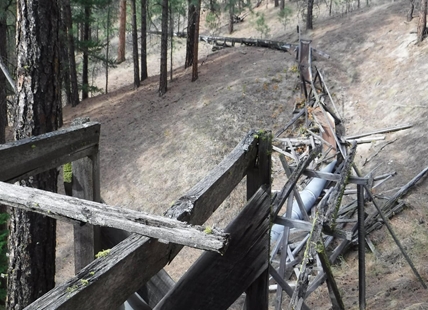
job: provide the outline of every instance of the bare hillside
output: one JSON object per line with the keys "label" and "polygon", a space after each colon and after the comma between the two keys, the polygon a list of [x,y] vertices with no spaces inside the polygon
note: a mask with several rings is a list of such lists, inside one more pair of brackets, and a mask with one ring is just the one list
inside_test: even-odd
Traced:
{"label": "bare hillside", "polygon": [[[291,118],[293,106],[299,98],[298,81],[293,54],[259,48],[240,46],[211,53],[209,46],[200,43],[202,54],[200,61],[199,80],[190,83],[191,71],[177,68],[167,94],[163,98],[158,97],[157,55],[151,54],[149,72],[152,76],[137,90],[132,90],[132,67],[126,62],[111,72],[111,93],[85,100],[77,108],[65,107],[64,112],[65,124],[79,116],[86,116],[101,123],[101,151],[102,197],[109,204],[161,214],[182,194],[199,180],[232,149],[248,130],[261,128],[276,131]],[[407,23],[405,17],[408,1],[401,1],[377,5],[327,19],[325,14],[314,23],[315,30],[303,35],[312,40],[315,47],[331,55],[329,60],[318,57],[315,63],[323,72],[340,106],[340,111],[345,120],[346,132],[352,134],[407,123],[414,125],[411,129],[387,135],[387,141],[397,140],[387,146],[363,168],[365,174],[379,164],[378,173],[396,171],[398,175],[380,188],[379,193],[403,185],[428,165],[426,128],[428,90],[426,89],[428,40],[419,46],[415,46],[417,20]],[[371,235],[379,254],[367,254],[367,309],[428,309],[428,294],[419,284],[386,231],[382,229]],[[391,221],[423,278],[428,282],[428,270],[424,258],[428,243],[428,223],[427,193],[425,181],[406,198],[407,209]],[[347,308],[358,309],[358,277],[356,252],[351,251],[334,270]],[[292,19],[287,33],[275,18],[275,11],[271,6],[258,8],[267,15],[273,38],[293,43],[297,40]],[[238,191],[216,213],[213,219],[221,228],[238,212],[246,196]],[[186,249],[167,269],[176,280],[198,255],[199,251]],[[63,233],[59,250],[59,264],[65,278],[70,268],[70,248]],[[331,309],[326,290],[315,291],[308,305],[316,309]],[[383,145],[385,141],[358,146],[357,158],[360,165]],[[237,26],[236,36],[257,36],[249,20]],[[279,189],[284,179],[278,160],[274,157],[274,188]],[[179,47],[175,61],[178,66],[185,50]],[[62,233],[69,229],[63,226]]]}

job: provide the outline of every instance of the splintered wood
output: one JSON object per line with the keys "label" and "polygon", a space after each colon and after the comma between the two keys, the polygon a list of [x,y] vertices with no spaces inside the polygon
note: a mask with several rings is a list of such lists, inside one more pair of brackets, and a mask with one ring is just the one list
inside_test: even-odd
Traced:
{"label": "splintered wood", "polygon": [[[343,254],[351,244],[363,243],[359,247],[359,300],[360,310],[365,308],[365,239],[369,241],[367,234],[385,224],[422,286],[426,286],[389,224],[387,219],[404,209],[404,203],[398,200],[428,173],[428,167],[390,198],[382,206],[377,202],[378,198],[372,190],[395,175],[395,171],[374,177],[374,170],[363,176],[354,162],[358,144],[384,139],[388,140],[364,164],[371,160],[390,144],[396,141],[387,139],[387,133],[410,128],[409,124],[384,128],[366,133],[344,136],[344,127],[341,116],[320,70],[312,65],[310,41],[301,40],[297,52],[301,80],[300,85],[304,104],[296,104],[293,119],[277,132],[275,136],[273,150],[278,154],[288,180],[281,191],[277,193],[272,204],[273,227],[271,234],[271,250],[269,271],[271,276],[270,290],[276,290],[275,309],[279,310],[288,305],[287,309],[309,309],[305,301],[319,286],[326,282],[333,309],[344,309],[344,303],[331,268],[337,258]],[[296,184],[303,185],[304,189],[299,193]],[[291,298],[283,300],[282,291]],[[375,251],[374,245],[370,242],[370,248]],[[282,225],[284,229],[280,229],[276,225]]]}

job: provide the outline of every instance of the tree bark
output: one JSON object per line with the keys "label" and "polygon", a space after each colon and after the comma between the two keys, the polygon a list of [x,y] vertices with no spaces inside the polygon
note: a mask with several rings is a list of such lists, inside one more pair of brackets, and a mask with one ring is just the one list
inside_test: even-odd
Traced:
{"label": "tree bark", "polygon": [[159,96],[163,96],[167,91],[167,60],[168,26],[168,0],[162,0],[162,24],[161,31],[162,31],[161,38],[161,46],[160,69],[160,73],[159,92]]}
{"label": "tree bark", "polygon": [[421,0],[421,6],[419,14],[419,19],[417,31],[417,41],[418,43],[422,42],[423,39],[426,31],[426,25],[427,5],[427,0]]}
{"label": "tree bark", "polygon": [[121,63],[121,62],[125,61],[125,51],[126,31],[126,0],[121,0],[120,2],[120,6],[119,27],[119,43],[118,52],[117,63]]}
{"label": "tree bark", "polygon": [[173,79],[173,48],[174,34],[173,36],[174,30],[174,25],[172,8],[172,4],[170,1],[169,6],[169,28],[170,46],[170,81],[174,80]]}
{"label": "tree bark", "polygon": [[201,0],[198,0],[198,4],[197,5],[195,14],[196,16],[195,28],[194,37],[194,44],[193,59],[192,78],[192,82],[196,81],[198,78],[198,60],[199,32],[200,18]]}
{"label": "tree bark", "polygon": [[109,62],[110,42],[110,31],[111,23],[110,19],[111,13],[111,6],[112,5],[108,4],[107,13],[106,32],[106,52],[105,71],[105,92],[107,95],[108,91],[108,84],[109,78],[108,80],[109,68]]}
{"label": "tree bark", "polygon": [[136,14],[136,0],[131,0],[132,23],[132,34],[133,50],[133,54],[134,76],[134,89],[137,89],[140,85],[139,66],[138,45],[137,25]]}
{"label": "tree bark", "polygon": [[68,55],[68,60],[69,70],[71,89],[70,100],[73,107],[79,103],[79,94],[78,89],[77,74],[75,56],[75,47],[74,38],[72,30],[72,18],[70,4],[70,0],[62,0],[62,4],[64,12],[64,22],[66,26],[66,30],[68,46],[67,45]]}
{"label": "tree bark", "polygon": [[91,8],[90,4],[85,4],[84,9],[84,16],[83,39],[83,57],[82,80],[82,100],[87,99],[89,96],[89,52],[88,45],[90,38],[90,24]]}
{"label": "tree bark", "polygon": [[[0,144],[5,143],[5,130],[7,126],[7,85],[8,81],[6,80],[6,76],[0,70]],[[6,37],[7,39],[7,33],[6,14],[0,14],[0,56],[6,64],[7,52],[6,48],[7,44]],[[4,9],[3,7],[0,7],[0,11]]]}
{"label": "tree bark", "polygon": [[[16,140],[56,130],[62,118],[60,106],[59,71],[58,21],[59,13],[57,1],[47,0],[32,1],[26,0],[18,0],[17,5],[17,103],[15,133]],[[15,209],[11,211],[9,247],[8,292],[7,309],[21,309],[54,287],[55,263],[56,221],[52,219],[30,212],[26,212]],[[32,186],[56,192],[57,176],[57,171],[54,169],[21,182],[28,186]]]}
{"label": "tree bark", "polygon": [[308,0],[307,14],[306,21],[306,30],[313,29],[313,8],[314,0]]}
{"label": "tree bark", "polygon": [[280,0],[280,9],[281,11],[284,10],[285,6],[285,0]]}
{"label": "tree bark", "polygon": [[143,81],[148,78],[147,65],[147,12],[148,0],[141,0],[141,81]]}
{"label": "tree bark", "polygon": [[407,21],[409,22],[413,19],[414,5],[414,0],[410,0],[410,6],[409,10],[407,14]]}
{"label": "tree bark", "polygon": [[196,8],[192,1],[193,0],[188,0],[188,15],[187,34],[186,53],[185,64],[185,68],[192,66],[193,62],[193,56],[195,40],[195,35],[194,37],[196,22]]}
{"label": "tree bark", "polygon": [[279,0],[274,0],[274,6],[277,7],[279,6]]}
{"label": "tree bark", "polygon": [[232,34],[234,29],[233,24],[234,8],[234,4],[235,6],[234,0],[230,0],[229,3],[229,23],[228,28],[229,34]]}

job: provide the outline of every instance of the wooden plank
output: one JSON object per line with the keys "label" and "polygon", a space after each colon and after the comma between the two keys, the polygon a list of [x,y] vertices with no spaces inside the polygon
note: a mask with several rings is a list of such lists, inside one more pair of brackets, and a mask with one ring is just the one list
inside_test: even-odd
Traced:
{"label": "wooden plank", "polygon": [[391,132],[396,131],[407,129],[412,127],[414,125],[410,124],[403,124],[405,125],[401,125],[387,128],[377,130],[370,132],[359,134],[348,136],[343,137],[344,140],[350,140],[364,137],[376,134],[387,133]]}
{"label": "wooden plank", "polygon": [[[88,224],[82,225],[79,223],[73,225],[74,239],[74,250],[75,274],[92,261],[95,259],[94,239],[94,226]],[[78,198],[92,201],[94,200],[93,177],[93,168],[92,161],[87,157],[72,162],[72,196]],[[78,126],[89,122],[89,118],[79,118],[72,121],[72,126]]]}
{"label": "wooden plank", "polygon": [[[271,185],[271,170],[272,164],[271,160],[272,148],[272,133],[269,131],[260,131],[258,135],[259,144],[256,165],[249,166],[247,177],[247,199],[250,199],[262,185],[267,185],[269,189]],[[269,297],[269,293],[268,289],[269,285],[269,275],[267,266],[258,279],[248,287],[246,291],[245,310],[268,310]],[[264,259],[267,263],[269,259],[269,255],[268,251],[265,253],[261,251],[259,259]],[[270,236],[266,242],[267,247],[270,248]],[[270,189],[269,191],[269,198],[270,196]]]}
{"label": "wooden plank", "polygon": [[[133,234],[113,248],[107,256],[96,260],[86,267],[75,277],[47,293],[27,308],[32,310],[47,309],[67,309],[71,310],[82,309],[82,304],[88,309],[113,309],[120,306],[129,296],[156,274],[179,253],[183,246],[163,243],[156,240]],[[257,141],[254,131],[251,131],[223,161],[212,170],[210,174],[197,184],[166,213],[172,218],[187,219],[190,224],[203,224],[246,174],[248,166],[255,163],[257,152]],[[105,294],[106,285],[116,294]],[[87,280],[83,286],[81,279]]]}
{"label": "wooden plank", "polygon": [[279,216],[277,216],[274,220],[273,222],[276,224],[284,225],[285,227],[294,228],[309,232],[310,231],[312,230],[312,224],[306,221],[293,219]]}
{"label": "wooden plank", "polygon": [[95,147],[99,144],[100,128],[100,124],[91,122],[80,126],[75,126],[49,133],[1,145],[0,146],[0,181],[11,182],[54,168],[77,159],[73,154],[79,154],[80,158],[87,156],[96,151]]}
{"label": "wooden plank", "polygon": [[195,310],[199,309],[210,310],[218,310],[227,309],[253,281],[257,279],[268,267],[269,235],[270,189],[264,185],[254,196],[242,211],[225,230],[231,235],[231,243],[229,249],[223,256],[213,253],[204,253],[198,260],[177,283],[162,301],[153,310]]}
{"label": "wooden plank", "polygon": [[170,242],[207,250],[212,250],[223,253],[227,247],[229,236],[222,232],[215,229],[208,231],[204,231],[204,227],[198,226],[192,226],[186,223],[160,216],[151,215],[128,209],[110,206],[86,200],[65,196],[32,188],[28,188],[0,182],[0,203],[11,207],[15,207],[45,215],[60,220],[70,221],[73,223],[79,222],[116,228],[163,240]]}
{"label": "wooden plank", "polygon": [[[274,267],[270,264],[269,265],[269,272],[275,280],[289,296],[291,297],[293,293],[293,290],[289,285],[277,272]],[[304,303],[303,302],[302,309],[305,310],[309,310],[310,308]]]}
{"label": "wooden plank", "polygon": [[314,160],[316,156],[320,153],[320,147],[318,147],[311,151],[309,155],[304,161],[300,161],[298,165],[289,178],[281,191],[273,203],[272,210],[272,216],[273,218],[278,214],[282,207],[289,194],[293,189],[299,178],[303,172],[308,166],[312,160]]}

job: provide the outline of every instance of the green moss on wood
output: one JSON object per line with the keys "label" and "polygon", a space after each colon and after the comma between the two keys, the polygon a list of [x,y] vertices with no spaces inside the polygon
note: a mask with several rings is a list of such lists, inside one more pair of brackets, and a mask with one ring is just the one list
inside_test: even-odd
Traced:
{"label": "green moss on wood", "polygon": [[72,164],[70,163],[68,163],[63,165],[63,179],[64,183],[71,183],[72,181]]}

